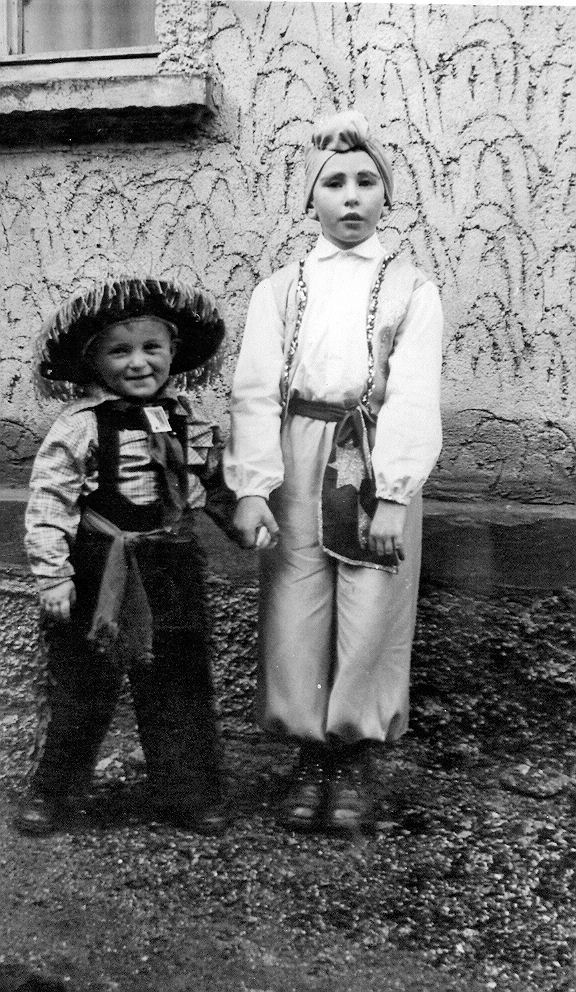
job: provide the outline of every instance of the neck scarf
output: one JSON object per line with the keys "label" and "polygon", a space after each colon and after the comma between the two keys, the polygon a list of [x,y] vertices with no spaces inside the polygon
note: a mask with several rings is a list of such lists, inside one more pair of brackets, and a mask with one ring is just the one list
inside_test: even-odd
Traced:
{"label": "neck scarf", "polygon": [[156,473],[164,509],[164,525],[171,525],[180,519],[187,504],[188,492],[188,472],[183,447],[174,430],[154,432],[145,413],[146,407],[162,407],[172,424],[179,420],[186,421],[186,414],[176,398],[162,397],[149,404],[142,404],[123,399],[110,401],[110,406],[118,415],[118,426],[122,428],[142,430],[146,431],[149,456]]}

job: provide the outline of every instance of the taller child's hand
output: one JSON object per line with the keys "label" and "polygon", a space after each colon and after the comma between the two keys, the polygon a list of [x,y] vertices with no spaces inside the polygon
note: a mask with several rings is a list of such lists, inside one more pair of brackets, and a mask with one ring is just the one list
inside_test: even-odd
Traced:
{"label": "taller child's hand", "polygon": [[[272,546],[276,543],[279,533],[279,527],[265,499],[259,496],[246,496],[239,499],[233,520],[233,524],[239,535],[239,543],[246,548],[263,548]],[[264,538],[259,537],[260,528],[264,528]]]}
{"label": "taller child's hand", "polygon": [[397,553],[399,559],[404,561],[405,555],[403,541],[403,534],[407,509],[404,505],[384,500],[378,500],[376,511],[370,527],[368,542],[370,550],[382,556]]}
{"label": "taller child's hand", "polygon": [[67,622],[70,618],[71,610],[76,601],[76,592],[74,583],[70,580],[65,580],[57,586],[49,589],[40,591],[39,597],[41,607],[46,614],[56,619]]}

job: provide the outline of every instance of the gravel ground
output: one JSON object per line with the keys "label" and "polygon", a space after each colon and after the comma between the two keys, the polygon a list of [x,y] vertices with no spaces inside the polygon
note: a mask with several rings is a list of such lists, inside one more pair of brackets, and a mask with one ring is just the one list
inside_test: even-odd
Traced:
{"label": "gravel ground", "polygon": [[575,593],[477,595],[438,589],[423,590],[414,654],[412,725],[404,740],[373,759],[380,818],[375,835],[351,841],[319,835],[300,837],[277,828],[273,812],[294,757],[290,748],[269,743],[252,725],[254,590],[215,577],[210,585],[215,617],[216,678],[221,705],[228,789],[235,822],[223,838],[208,838],[147,822],[142,787],[144,772],[128,698],[124,700],[102,752],[91,797],[74,830],[41,841],[18,837],[10,827],[9,811],[19,791],[35,724],[31,685],[34,666],[34,602],[29,581],[8,573],[1,588],[10,622],[0,637],[0,802],[6,813],[0,826],[0,855],[4,896],[0,910],[0,990],[3,970],[20,965],[75,992],[169,992],[225,989],[234,992],[343,992],[357,988],[365,992],[477,992],[555,992],[576,990],[576,850]]}

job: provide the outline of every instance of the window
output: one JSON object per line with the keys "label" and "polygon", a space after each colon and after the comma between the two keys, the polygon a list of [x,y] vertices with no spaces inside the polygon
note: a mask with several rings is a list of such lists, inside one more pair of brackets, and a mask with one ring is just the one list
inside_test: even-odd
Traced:
{"label": "window", "polygon": [[46,55],[53,57],[57,53],[114,51],[120,49],[140,49],[155,45],[155,0],[0,0],[0,56],[20,56],[36,58]]}
{"label": "window", "polygon": [[143,139],[175,134],[175,128],[187,133],[207,114],[214,114],[219,96],[205,65],[204,51],[208,38],[209,0],[196,0],[195,24],[204,15],[203,30],[195,33],[190,58],[198,57],[198,71],[172,72],[159,72],[162,49],[155,35],[157,7],[164,26],[172,24],[173,8],[156,0],[0,0],[0,146],[43,142],[82,142],[138,135]]}

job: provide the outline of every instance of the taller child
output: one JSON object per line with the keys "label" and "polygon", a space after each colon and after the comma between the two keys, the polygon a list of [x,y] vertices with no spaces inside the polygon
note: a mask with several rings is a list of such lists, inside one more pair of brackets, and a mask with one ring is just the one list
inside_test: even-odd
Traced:
{"label": "taller child", "polygon": [[[282,812],[283,822],[290,828],[353,831],[372,825],[374,812],[367,781],[369,745],[398,739],[408,726],[410,656],[415,622],[421,549],[422,489],[441,448],[440,391],[442,312],[438,291],[432,280],[403,256],[386,255],[375,231],[393,203],[393,175],[388,159],[362,114],[349,110],[317,126],[305,151],[305,209],[322,227],[317,243],[304,260],[285,266],[255,287],[233,386],[231,438],[225,457],[226,478],[238,499],[235,521],[245,547],[261,547],[257,714],[263,729],[300,744],[299,759]],[[375,500],[364,498],[371,480],[375,485]]]}

